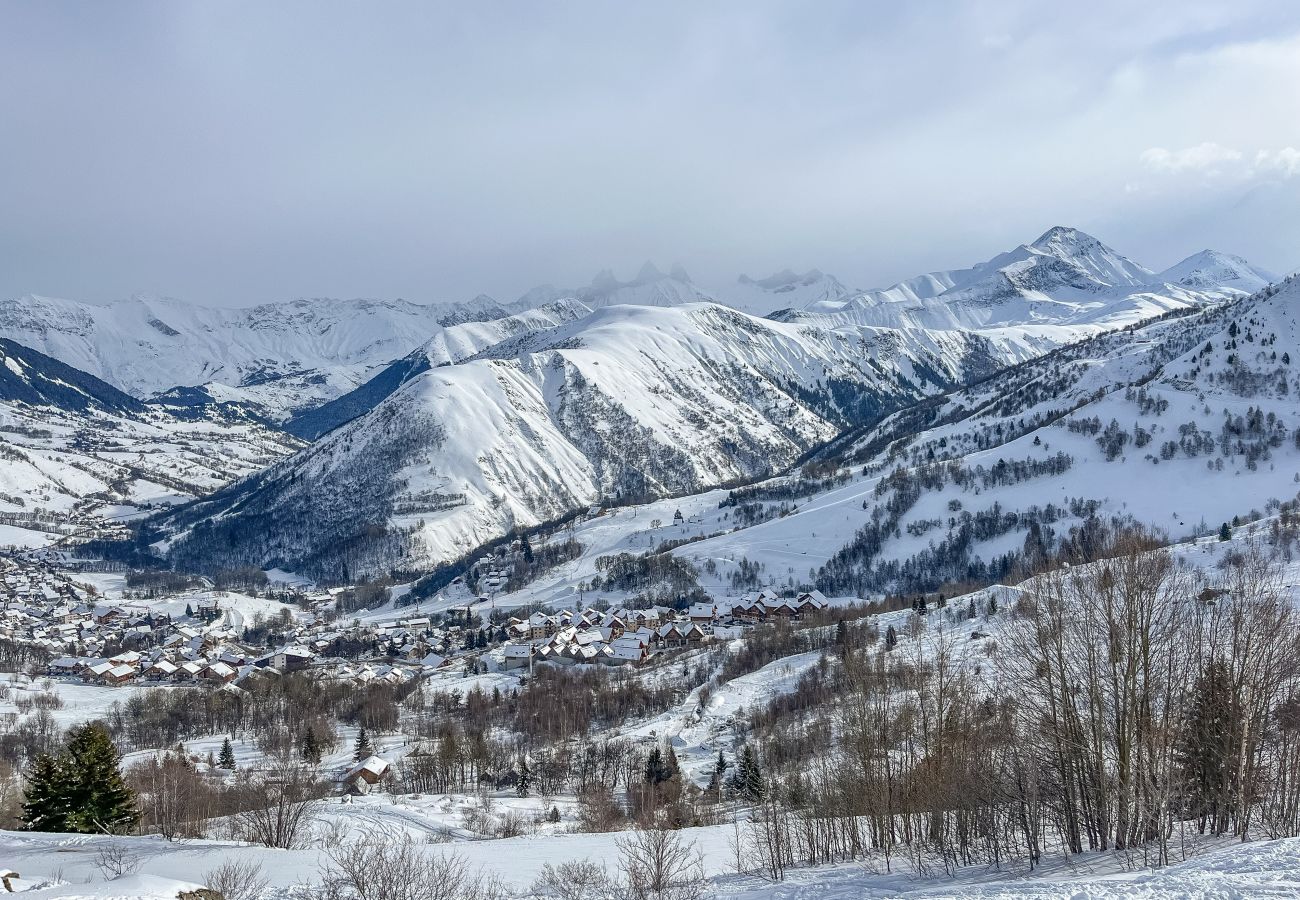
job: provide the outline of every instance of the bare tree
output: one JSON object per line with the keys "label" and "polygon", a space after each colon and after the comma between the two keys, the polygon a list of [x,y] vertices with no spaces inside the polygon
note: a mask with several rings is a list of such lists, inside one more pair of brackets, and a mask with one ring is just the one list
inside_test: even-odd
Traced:
{"label": "bare tree", "polygon": [[706,888],[702,855],[695,844],[684,839],[679,832],[660,826],[635,830],[617,842],[620,858],[620,869],[627,884],[629,895],[633,900],[695,900],[704,896]]}
{"label": "bare tree", "polygon": [[505,900],[511,895],[496,876],[471,868],[462,856],[440,851],[429,851],[407,834],[397,838],[373,829],[367,829],[357,838],[328,850],[331,862],[321,872],[329,897],[341,896],[362,900]]}
{"label": "bare tree", "polygon": [[553,865],[546,863],[531,889],[536,894],[561,900],[613,900],[622,896],[623,889],[603,866],[586,860],[572,860]]}
{"label": "bare tree", "polygon": [[204,879],[205,886],[219,894],[227,900],[254,900],[268,887],[269,879],[264,873],[261,865],[253,861],[232,858],[226,860],[216,867],[208,871]]}
{"label": "bare tree", "polygon": [[325,787],[312,770],[288,756],[274,757],[270,767],[263,772],[247,776],[241,786],[241,811],[235,817],[236,827],[246,839],[269,847],[288,849],[296,847],[306,835],[307,828],[314,814],[314,805],[325,794]]}

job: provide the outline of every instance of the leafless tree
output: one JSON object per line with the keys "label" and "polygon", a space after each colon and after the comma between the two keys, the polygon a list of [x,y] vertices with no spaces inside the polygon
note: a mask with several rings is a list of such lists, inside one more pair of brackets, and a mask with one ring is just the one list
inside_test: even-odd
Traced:
{"label": "leafless tree", "polygon": [[561,900],[617,900],[626,894],[623,888],[604,866],[585,860],[572,860],[553,865],[549,863],[544,864],[540,875],[535,881],[531,889],[536,894]]}
{"label": "leafless tree", "polygon": [[250,860],[230,858],[207,872],[203,881],[209,889],[215,891],[227,900],[254,900],[268,887],[269,879],[259,864]]}
{"label": "leafless tree", "polygon": [[350,897],[354,900],[506,900],[511,894],[495,876],[471,868],[463,857],[450,853],[429,850],[408,835],[396,838],[370,828],[356,838],[328,850],[330,862],[321,872],[327,897]]}
{"label": "leafless tree", "polygon": [[662,826],[634,830],[617,842],[620,858],[620,868],[632,900],[695,900],[705,895],[706,887],[702,855],[695,844],[686,840],[679,832]]}
{"label": "leafless tree", "polygon": [[288,756],[273,758],[270,766],[264,771],[247,775],[241,785],[243,810],[235,816],[236,827],[247,840],[280,849],[294,848],[306,836],[316,803],[325,794],[325,787],[312,770]]}

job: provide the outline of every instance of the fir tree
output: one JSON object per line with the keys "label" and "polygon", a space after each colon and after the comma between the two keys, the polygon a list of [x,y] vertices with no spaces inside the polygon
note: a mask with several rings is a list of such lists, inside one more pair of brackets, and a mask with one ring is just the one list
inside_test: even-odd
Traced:
{"label": "fir tree", "polygon": [[525,534],[522,539],[521,546],[523,558],[526,563],[531,564],[534,559],[534,554],[528,536]]}
{"label": "fir tree", "polygon": [[300,752],[303,759],[310,764],[317,765],[320,763],[322,755],[320,746],[313,728],[307,728],[300,743]]}
{"label": "fir tree", "polygon": [[526,758],[521,758],[516,785],[517,795],[522,798],[528,797],[531,789],[532,779],[531,772],[528,766]]}
{"label": "fir tree", "polygon": [[140,817],[134,792],[125,784],[119,768],[120,758],[106,728],[98,723],[90,723],[71,730],[64,752],[57,758],[41,756],[30,776],[24,804],[23,823],[28,830],[107,834],[124,834],[134,829]]}
{"label": "fir tree", "polygon": [[667,781],[679,776],[680,772],[680,766],[674,750],[670,742],[666,752],[663,756],[663,776],[662,780]]}
{"label": "fir tree", "polygon": [[236,763],[232,744],[228,736],[223,741],[217,764],[221,769],[233,770],[236,768]]}
{"label": "fir tree", "polygon": [[664,780],[663,773],[664,768],[662,754],[658,746],[654,746],[648,754],[645,765],[643,779],[646,784],[655,785]]}
{"label": "fir tree", "polygon": [[63,769],[67,759],[42,753],[37,757],[31,770],[28,774],[22,818],[24,829],[33,831],[62,832],[70,830],[67,826],[70,799],[69,792],[71,779]]}
{"label": "fir tree", "polygon": [[892,625],[887,628],[885,639],[885,645],[888,650],[892,650],[898,643],[897,633]]}
{"label": "fir tree", "polygon": [[766,794],[766,786],[759,763],[752,747],[746,745],[740,756],[732,782],[733,789],[742,798],[753,801],[761,800]]}
{"label": "fir tree", "polygon": [[1232,532],[1228,523],[1224,522],[1219,530],[1218,536],[1220,541],[1224,542],[1232,540]]}
{"label": "fir tree", "polygon": [[366,729],[362,726],[359,730],[354,747],[354,762],[360,762],[376,754],[374,748],[368,736]]}

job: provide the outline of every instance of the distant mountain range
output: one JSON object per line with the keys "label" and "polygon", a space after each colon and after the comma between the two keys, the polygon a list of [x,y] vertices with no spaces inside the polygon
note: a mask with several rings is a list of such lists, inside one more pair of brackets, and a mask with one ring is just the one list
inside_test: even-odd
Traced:
{"label": "distant mountain range", "polygon": [[[276,565],[335,580],[444,563],[502,535],[593,506],[681,495],[776,474],[809,453],[923,402],[1059,348],[1169,314],[1190,314],[1245,297],[1275,278],[1239,258],[1205,250],[1157,274],[1077,229],[1057,227],[1036,240],[966,269],[930,273],[879,291],[854,291],[822,272],[741,279],[725,292],[705,292],[679,266],[666,273],[648,264],[628,283],[604,273],[578,291],[541,287],[506,305],[482,296],[467,304],[424,306],[397,301],[304,301],[239,310],[217,310],[139,298],[109,307],[33,298],[0,304],[0,333],[39,346],[39,354],[9,344],[6,388],[17,408],[47,406],[86,415],[97,405],[174,432],[184,426],[237,428],[263,445],[268,423],[315,442],[279,463],[273,461],[296,445],[290,437],[262,456],[269,465],[199,501],[163,517],[164,549],[182,566],[202,570],[248,565]],[[59,363],[86,371],[23,377],[38,356],[44,373]]]}

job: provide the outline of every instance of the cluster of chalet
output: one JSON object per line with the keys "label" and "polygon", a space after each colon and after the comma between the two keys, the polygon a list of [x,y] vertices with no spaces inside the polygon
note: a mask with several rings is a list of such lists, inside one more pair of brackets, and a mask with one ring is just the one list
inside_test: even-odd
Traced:
{"label": "cluster of chalet", "polygon": [[787,598],[770,591],[762,591],[734,601],[693,604],[685,614],[666,608],[561,611],[557,613],[535,612],[526,619],[513,619],[506,630],[510,640],[503,648],[503,668],[512,669],[539,663],[576,664],[637,665],[659,652],[696,647],[714,639],[737,637],[745,625],[781,617],[793,619],[827,607],[828,602],[820,592],[810,592]]}
{"label": "cluster of chalet", "polygon": [[762,590],[746,594],[738,600],[720,601],[694,604],[688,612],[689,620],[698,623],[733,622],[755,623],[784,618],[794,620],[806,614],[826,609],[829,605],[828,600],[820,591],[803,592],[791,597],[786,597],[771,590]]}

